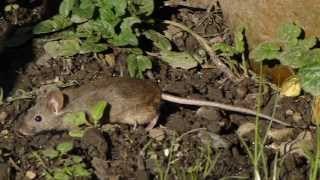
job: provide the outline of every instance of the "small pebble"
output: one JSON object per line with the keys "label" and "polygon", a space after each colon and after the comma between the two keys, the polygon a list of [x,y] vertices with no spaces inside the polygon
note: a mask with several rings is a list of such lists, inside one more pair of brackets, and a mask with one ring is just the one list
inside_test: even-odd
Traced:
{"label": "small pebble", "polygon": [[243,137],[247,135],[255,130],[256,126],[254,123],[248,122],[243,124],[242,124],[238,127],[237,132],[237,134],[241,137]]}
{"label": "small pebble", "polygon": [[164,154],[167,158],[169,156],[170,150],[168,149],[164,149]]}
{"label": "small pebble", "polygon": [[4,111],[3,111],[1,112],[0,113],[0,123],[3,124],[4,124],[6,119],[7,119],[8,115],[9,114]]}
{"label": "small pebble", "polygon": [[4,131],[3,129],[0,133],[2,135],[8,135],[9,133],[9,132],[6,128]]}
{"label": "small pebble", "polygon": [[155,129],[151,129],[149,132],[149,135],[151,138],[156,140],[157,141],[161,141],[165,138],[165,134],[164,129],[160,128],[153,128]]}
{"label": "small pebble", "polygon": [[275,140],[281,141],[286,140],[287,140],[293,136],[293,129],[291,128],[284,128],[280,129],[272,129],[267,132],[267,136],[272,139]]}
{"label": "small pebble", "polygon": [[221,136],[217,134],[205,131],[200,131],[198,135],[199,138],[202,143],[210,145],[212,148],[216,150],[221,149],[227,149],[232,145]]}
{"label": "small pebble", "polygon": [[239,98],[240,99],[246,98],[245,97],[247,94],[249,90],[248,89],[246,86],[241,86],[237,88],[236,91],[237,95]]}
{"label": "small pebble", "polygon": [[36,178],[37,174],[36,176],[36,173],[30,170],[28,170],[25,175],[27,178],[31,180]]}
{"label": "small pebble", "polygon": [[302,120],[302,115],[300,113],[296,112],[293,114],[293,119],[296,123],[297,122]]}
{"label": "small pebble", "polygon": [[201,107],[197,110],[196,115],[211,121],[219,121],[221,119],[221,115],[220,113],[216,108],[212,107],[208,107],[202,106],[204,107]]}
{"label": "small pebble", "polygon": [[285,114],[288,116],[292,116],[294,112],[293,110],[289,109],[287,110],[286,110]]}

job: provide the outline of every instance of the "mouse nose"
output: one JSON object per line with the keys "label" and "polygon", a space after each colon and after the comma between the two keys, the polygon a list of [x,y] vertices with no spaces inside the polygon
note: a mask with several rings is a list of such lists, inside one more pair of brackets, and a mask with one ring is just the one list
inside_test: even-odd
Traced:
{"label": "mouse nose", "polygon": [[33,129],[35,128],[28,128],[24,123],[18,122],[20,123],[16,123],[15,128],[14,128],[16,133],[26,136],[28,136],[33,135],[35,130]]}

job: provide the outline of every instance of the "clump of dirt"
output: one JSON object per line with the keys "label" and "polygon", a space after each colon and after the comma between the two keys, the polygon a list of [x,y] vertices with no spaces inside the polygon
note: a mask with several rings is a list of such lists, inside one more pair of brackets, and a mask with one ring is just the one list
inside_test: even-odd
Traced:
{"label": "clump of dirt", "polygon": [[[169,179],[180,179],[185,176],[195,176],[200,178],[215,179],[230,176],[253,177],[253,166],[244,147],[237,134],[237,128],[247,122],[254,122],[255,117],[221,110],[216,108],[206,108],[163,102],[161,106],[161,117],[156,127],[161,127],[164,139],[155,139],[141,127],[135,129],[128,125],[112,125],[102,133],[99,131],[93,130],[87,133],[84,138],[76,140],[74,153],[81,156],[88,167],[95,173],[94,178],[104,177],[130,179],[150,179],[164,175]],[[236,85],[217,70],[197,68],[190,70],[175,69],[158,60],[154,59],[153,76],[163,91],[180,96],[220,102],[253,109],[257,108],[256,98],[262,95],[260,105],[261,111],[267,114],[271,114],[276,103],[275,117],[292,124],[299,125],[308,125],[311,118],[310,97],[306,96],[294,98],[281,98],[278,104],[275,91],[268,86],[264,86],[262,94],[259,90],[259,86],[254,79],[244,79]],[[3,67],[6,77],[11,77],[15,74],[16,66],[13,64],[23,59],[28,59],[29,63],[23,67],[15,78],[15,85],[5,86],[7,91],[12,88],[11,95],[19,89],[26,91],[31,91],[40,87],[45,84],[76,81],[80,85],[99,78],[109,78],[115,76],[128,76],[124,56],[114,53],[117,64],[111,66],[92,54],[84,55],[78,55],[69,59],[48,59],[43,62],[35,57],[44,57],[38,41],[34,38],[32,47],[28,44],[18,48],[33,47],[27,50],[34,53],[28,54],[15,53],[15,49],[7,49],[3,57],[10,65]],[[32,152],[54,146],[64,141],[72,139],[64,132],[48,132],[32,137],[23,137],[15,132],[14,125],[28,108],[34,103],[34,99],[24,98],[0,107],[0,112],[4,112],[8,115],[0,123],[0,144],[1,154],[0,163],[10,165],[12,175],[22,179],[27,171],[35,172],[39,177],[44,169],[43,164],[32,156]],[[226,33],[226,28],[219,8],[211,12],[191,10],[186,8],[179,8],[177,13],[172,15],[172,18],[189,26],[196,32],[210,39],[225,39],[230,36]],[[286,168],[281,170],[282,176],[298,179],[307,175],[308,171],[308,166],[305,159],[294,155],[288,155],[285,162]],[[199,48],[197,41],[187,33],[181,32],[173,39],[177,49],[192,51]],[[266,160],[272,161],[275,157],[275,152],[268,150]],[[261,121],[261,129],[265,130],[269,122]],[[46,165],[48,169],[53,168],[53,164],[48,161]],[[300,120],[290,112],[300,113]],[[254,138],[248,138],[243,141],[250,143]],[[211,167],[210,171],[204,167]]]}

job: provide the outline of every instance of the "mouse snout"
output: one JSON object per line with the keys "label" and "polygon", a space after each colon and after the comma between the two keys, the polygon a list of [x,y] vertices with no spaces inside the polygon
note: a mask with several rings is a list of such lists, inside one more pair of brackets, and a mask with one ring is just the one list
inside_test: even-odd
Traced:
{"label": "mouse snout", "polygon": [[35,134],[36,133],[36,129],[35,127],[31,127],[27,126],[24,122],[19,122],[17,123],[16,123],[15,127],[15,131],[19,133],[20,134],[27,136],[30,136]]}

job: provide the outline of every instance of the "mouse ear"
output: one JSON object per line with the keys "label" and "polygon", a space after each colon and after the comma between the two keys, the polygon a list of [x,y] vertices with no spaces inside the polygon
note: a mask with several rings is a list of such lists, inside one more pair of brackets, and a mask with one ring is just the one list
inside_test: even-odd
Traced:
{"label": "mouse ear", "polygon": [[63,93],[59,90],[53,90],[55,91],[50,91],[47,96],[47,106],[50,111],[56,114],[58,114],[60,112],[64,105],[64,97]]}

